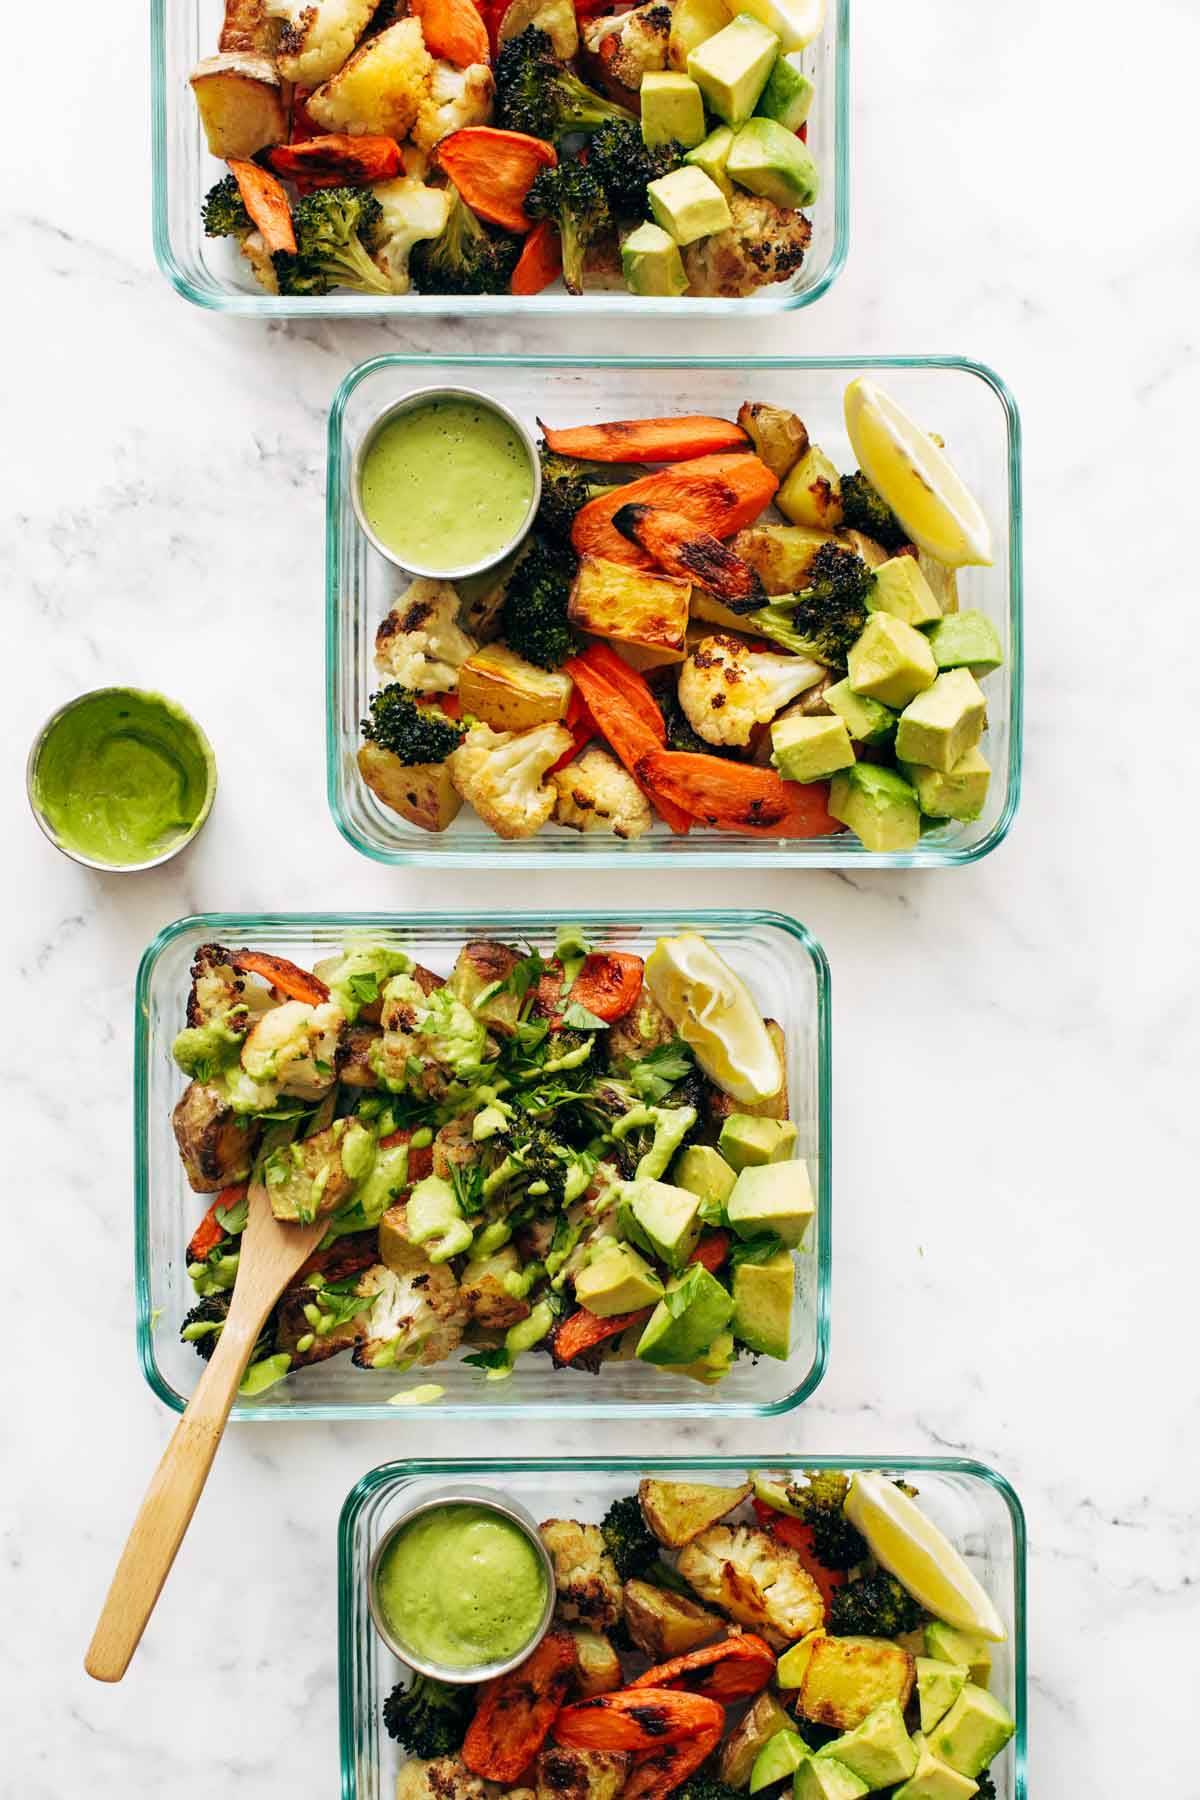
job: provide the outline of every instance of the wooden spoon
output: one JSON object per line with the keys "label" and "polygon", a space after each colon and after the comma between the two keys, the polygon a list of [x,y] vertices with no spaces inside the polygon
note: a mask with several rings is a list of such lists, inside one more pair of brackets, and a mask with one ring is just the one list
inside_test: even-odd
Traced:
{"label": "wooden spoon", "polygon": [[273,1215],[265,1187],[257,1181],[248,1188],[248,1220],[240,1240],[238,1270],[230,1309],[213,1353],[153,1475],[118,1564],[85,1659],[86,1672],[98,1681],[115,1682],[122,1678],[141,1639],[202,1492],[245,1369],[262,1326],[284,1287],[316,1248],[328,1225],[323,1217],[306,1226],[279,1222]]}

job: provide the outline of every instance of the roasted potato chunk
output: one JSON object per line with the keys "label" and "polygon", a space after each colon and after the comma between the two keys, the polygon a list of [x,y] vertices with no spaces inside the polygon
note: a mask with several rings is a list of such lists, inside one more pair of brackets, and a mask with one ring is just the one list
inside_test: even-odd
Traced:
{"label": "roasted potato chunk", "polygon": [[248,1177],[259,1136],[258,1124],[249,1124],[234,1113],[221,1087],[192,1081],[173,1109],[172,1122],[178,1148],[191,1189],[203,1193],[216,1192]]}
{"label": "roasted potato chunk", "polygon": [[843,523],[840,478],[836,467],[817,445],[810,444],[790,472],[775,498],[777,507],[793,524],[833,531]]}
{"label": "roasted potato chunk", "polygon": [[503,643],[490,643],[475,651],[460,667],[458,690],[463,709],[500,731],[522,732],[541,724],[557,722],[565,716],[572,689],[571,678],[559,672],[543,670],[526,661]]}
{"label": "roasted potato chunk", "polygon": [[889,1640],[865,1637],[824,1637],[815,1640],[798,1698],[798,1713],[814,1722],[846,1731],[853,1729],[879,1705],[896,1698],[902,1710],[907,1704],[915,1681],[915,1661],[907,1651]]}
{"label": "roasted potato chunk", "polygon": [[685,1597],[638,1579],[629,1579],[624,1584],[624,1618],[632,1641],[655,1663],[682,1655],[714,1641],[727,1631],[726,1621]]}
{"label": "roasted potato chunk", "polygon": [[731,1489],[708,1484],[645,1479],[640,1482],[638,1493],[643,1515],[649,1528],[662,1543],[672,1548],[681,1548],[724,1517],[749,1496],[752,1486],[748,1482]]}
{"label": "roasted potato chunk", "polygon": [[495,992],[477,1011],[476,1004],[480,995],[497,982],[504,982],[520,959],[514,948],[494,940],[473,940],[462,947],[450,978],[450,985],[456,997],[473,1010],[489,1029],[507,1037],[516,1029],[523,997],[513,992]]}
{"label": "roasted potato chunk", "polygon": [[[804,526],[757,525],[741,530],[732,541],[731,548],[759,574],[768,595],[790,594],[806,586],[808,569],[816,553],[823,545],[836,541],[833,533]],[[693,612],[706,617],[699,610],[693,595]],[[748,627],[744,617],[740,622],[743,629]]]}
{"label": "roasted potato chunk", "polygon": [[871,568],[876,568],[889,559],[892,553],[887,550],[874,539],[861,532],[851,529],[842,529],[837,532],[836,539],[837,543],[853,551]]}
{"label": "roasted potato chunk", "polygon": [[602,1633],[583,1627],[574,1627],[571,1634],[575,1642],[577,1654],[576,1680],[578,1693],[581,1698],[590,1698],[602,1693],[614,1691],[622,1687],[624,1679],[619,1657],[608,1638]]}
{"label": "roasted potato chunk", "polygon": [[638,644],[653,650],[683,650],[692,588],[689,582],[651,574],[602,558],[586,557],[580,562],[568,608],[568,617],[580,630],[602,637]]}
{"label": "roasted potato chunk", "polygon": [[738,411],[737,422],[747,432],[759,457],[782,482],[808,446],[809,438],[805,425],[794,412],[764,403],[744,402]]}
{"label": "roasted potato chunk", "polygon": [[189,76],[210,152],[219,159],[250,158],[255,152],[286,137],[287,131],[282,85],[272,62],[265,57],[236,50],[203,60]]}
{"label": "roasted potato chunk", "polygon": [[778,1094],[764,1101],[750,1103],[736,1101],[710,1082],[706,1084],[706,1110],[709,1124],[718,1131],[726,1118],[735,1113],[740,1113],[783,1120],[789,1118],[789,1102],[786,1077],[787,1059],[787,1041],[782,1027],[774,1020],[766,1019],[766,1028],[779,1056],[781,1066],[785,1071],[784,1082]]}
{"label": "roasted potato chunk", "polygon": [[519,1271],[520,1259],[514,1247],[507,1245],[490,1257],[468,1261],[461,1276],[460,1293],[473,1321],[486,1331],[502,1331],[530,1315],[531,1308],[528,1300],[511,1296],[504,1285],[504,1276]]}
{"label": "roasted potato chunk", "polygon": [[538,1755],[535,1765],[536,1800],[615,1800],[625,1782],[631,1759],[624,1753],[574,1749],[548,1744]]}
{"label": "roasted potato chunk", "polygon": [[377,1026],[357,1024],[348,1028],[343,1037],[338,1056],[337,1069],[338,1080],[350,1086],[368,1089],[377,1087],[378,1079],[370,1060],[372,1047],[383,1035]]}
{"label": "roasted potato chunk", "polygon": [[446,764],[405,765],[396,754],[368,741],[357,752],[358,767],[365,783],[383,804],[423,830],[437,833],[446,830],[461,809],[462,800],[452,784]]}
{"label": "roasted potato chunk", "polygon": [[763,1691],[723,1743],[719,1755],[717,1772],[721,1781],[734,1788],[747,1788],[755,1760],[766,1742],[779,1731],[794,1729],[794,1721],[771,1692]]}

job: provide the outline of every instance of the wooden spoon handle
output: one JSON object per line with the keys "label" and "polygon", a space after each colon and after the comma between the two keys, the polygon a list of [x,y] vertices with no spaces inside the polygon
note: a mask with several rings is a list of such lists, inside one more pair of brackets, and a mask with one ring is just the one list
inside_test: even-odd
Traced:
{"label": "wooden spoon handle", "polygon": [[85,1659],[85,1671],[96,1680],[115,1683],[122,1678],[141,1639],[203,1490],[262,1319],[236,1318],[231,1312],[210,1359],[153,1475],[119,1561]]}

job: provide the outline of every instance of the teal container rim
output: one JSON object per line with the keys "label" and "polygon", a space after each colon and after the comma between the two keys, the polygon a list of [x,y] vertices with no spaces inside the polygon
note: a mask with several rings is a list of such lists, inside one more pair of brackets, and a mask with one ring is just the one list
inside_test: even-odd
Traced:
{"label": "teal container rim", "polygon": [[[800,921],[774,909],[655,909],[632,922],[627,909],[381,913],[202,913],[179,918],[161,929],[141,955],[134,987],[134,1288],[137,1355],[145,1380],[157,1399],[179,1414],[188,1402],[164,1377],[154,1352],[150,1228],[150,1169],[145,1147],[149,1105],[151,1037],[148,1028],[150,983],[159,955],[179,937],[198,930],[216,938],[248,927],[268,931],[286,925],[357,931],[423,925],[472,935],[486,930],[519,936],[527,929],[581,924],[586,928],[636,925],[647,930],[686,918],[698,929],[714,923],[774,929],[795,941],[809,958],[816,986],[817,1010],[816,1062],[818,1167],[817,1196],[818,1243],[813,1358],[800,1383],[776,1400],[759,1403],[704,1401],[702,1414],[697,1405],[598,1401],[437,1405],[427,1411],[436,1420],[480,1420],[605,1418],[625,1421],[770,1418],[791,1412],[809,1398],[825,1376],[829,1358],[832,1243],[831,973],[824,947]],[[388,1403],[352,1406],[331,1402],[258,1409],[236,1401],[229,1418],[237,1422],[396,1421],[396,1409]]]}
{"label": "teal container rim", "polygon": [[496,851],[458,850],[431,837],[417,849],[385,850],[363,838],[345,815],[339,800],[338,678],[339,670],[338,619],[344,417],[351,398],[363,381],[384,368],[427,370],[432,365],[478,372],[496,368],[548,371],[557,369],[834,370],[872,371],[909,369],[954,370],[979,380],[995,394],[1004,412],[1008,451],[1009,550],[1008,575],[1010,693],[1007,789],[1004,807],[990,831],[977,842],[963,846],[923,846],[907,852],[867,852],[827,861],[772,844],[769,857],[749,846],[722,844],[714,831],[712,849],[689,850],[685,860],[629,845],[580,861],[579,868],[651,869],[822,868],[886,869],[964,867],[979,861],[1001,845],[1013,824],[1020,799],[1023,750],[1023,564],[1022,429],[1017,401],[1002,377],[984,362],[957,354],[739,358],[634,356],[630,357],[384,354],[363,361],[344,376],[331,403],[327,433],[326,523],[326,790],[329,809],[340,835],[357,851],[383,866],[519,869],[572,867],[562,856],[511,843]]}
{"label": "teal container rim", "polygon": [[646,1469],[695,1475],[743,1472],[755,1466],[965,1476],[991,1487],[1004,1503],[1012,1530],[1013,1570],[1013,1715],[1017,1726],[1013,1741],[1013,1800],[1027,1800],[1028,1721],[1027,1688],[1027,1532],[1024,1507],[1005,1475],[970,1457],[806,1455],[802,1458],[766,1454],[758,1456],[653,1457],[488,1459],[397,1459],[376,1467],[360,1478],[344,1500],[338,1522],[338,1639],[341,1800],[358,1800],[354,1671],[356,1645],[352,1594],[357,1575],[354,1560],[354,1536],[362,1510],[380,1489],[390,1484],[428,1477],[456,1478],[546,1473],[639,1473]]}
{"label": "teal container rim", "polygon": [[828,264],[811,286],[774,297],[727,299],[700,297],[622,299],[611,293],[468,297],[401,295],[388,299],[367,295],[335,294],[308,301],[265,294],[208,291],[197,286],[179,265],[170,239],[168,191],[166,9],[174,0],[151,0],[152,242],[158,268],[181,297],[208,311],[270,320],[285,317],[464,317],[546,315],[650,318],[764,316],[803,309],[822,299],[844,270],[849,250],[850,216],[850,0],[833,0],[834,233]]}

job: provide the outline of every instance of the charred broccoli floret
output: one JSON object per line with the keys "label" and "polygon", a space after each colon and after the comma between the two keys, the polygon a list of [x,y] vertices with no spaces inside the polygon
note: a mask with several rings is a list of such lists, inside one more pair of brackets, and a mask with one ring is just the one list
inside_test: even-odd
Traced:
{"label": "charred broccoli floret", "polygon": [[626,119],[608,121],[598,128],[591,140],[588,161],[604,187],[612,213],[621,218],[641,219],[649,216],[648,183],[680,167],[683,160],[683,146],[674,142],[652,146],[645,145],[639,125]]}
{"label": "charred broccoli floret", "polygon": [[607,1551],[622,1581],[643,1576],[658,1564],[660,1553],[659,1543],[647,1527],[637,1497],[632,1495],[615,1500],[602,1519],[600,1527]]}
{"label": "charred broccoli floret", "polygon": [[831,1603],[828,1628],[833,1636],[866,1636],[892,1638],[920,1627],[926,1616],[925,1612],[895,1577],[881,1569],[875,1569],[835,1589]]}
{"label": "charred broccoli floret", "polygon": [[381,234],[383,214],[379,200],[366,188],[337,187],[315,191],[301,199],[292,212],[297,251],[279,251],[272,257],[281,295],[321,295],[336,285],[364,293],[391,294],[391,282],[371,257]]}
{"label": "charred broccoli floret", "polygon": [[621,476],[610,467],[557,455],[550,451],[543,439],[539,444],[542,484],[537,526],[547,537],[560,544],[569,545],[575,516],[583,506],[621,481]]}
{"label": "charred broccoli floret", "polygon": [[813,1535],[813,1551],[818,1561],[828,1570],[845,1570],[854,1568],[866,1560],[868,1552],[865,1540],[845,1516],[843,1509],[849,1486],[849,1478],[840,1470],[806,1470],[807,1485],[788,1484],[787,1497],[792,1514],[810,1527]]}
{"label": "charred broccoli floret", "polygon": [[383,1724],[388,1735],[418,1758],[428,1759],[455,1754],[461,1748],[474,1708],[474,1694],[470,1686],[452,1685],[415,1673],[410,1685],[397,1684],[383,1702]]}
{"label": "charred broccoli floret", "polygon": [[405,766],[440,763],[458,747],[464,732],[462,724],[449,718],[435,704],[418,705],[414,695],[398,683],[392,683],[369,697],[369,716],[360,722],[364,738],[395,754]]}
{"label": "charred broccoli floret", "polygon": [[745,1800],[742,1791],[729,1786],[712,1775],[701,1773],[684,1782],[675,1792],[675,1800]]}
{"label": "charred broccoli floret", "polygon": [[525,210],[532,219],[551,218],[558,224],[560,234],[564,285],[571,294],[582,294],[585,256],[588,248],[612,228],[613,221],[604,187],[591,165],[568,158],[540,171],[525,197]]}
{"label": "charred broccoli floret", "polygon": [[[225,1324],[232,1299],[232,1290],[220,1290],[204,1297],[185,1315],[180,1332],[181,1342],[190,1343],[202,1360],[209,1361],[215,1350],[218,1338]],[[275,1316],[273,1311],[260,1332],[249,1361],[253,1363],[271,1354],[274,1348]]]}
{"label": "charred broccoli floret", "polygon": [[550,36],[533,24],[502,46],[496,64],[496,121],[501,127],[554,141],[572,132],[592,131],[609,120],[624,120],[638,126],[631,113],[590,88],[555,53]]}
{"label": "charred broccoli floret", "polygon": [[454,188],[450,187],[451,205],[444,230],[436,239],[419,241],[413,248],[409,266],[413,280],[420,292],[465,295],[480,295],[506,293],[521,249],[521,240],[513,234],[487,229]]}
{"label": "charred broccoli floret", "polygon": [[228,236],[243,240],[253,229],[253,223],[247,212],[234,175],[229,174],[211,188],[205,197],[202,208],[202,218],[205,235],[214,238]]}
{"label": "charred broccoli floret", "polygon": [[796,594],[776,600],[771,605],[746,616],[755,629],[799,655],[809,657],[832,668],[844,669],[848,652],[864,628],[868,617],[867,599],[876,579],[862,558],[844,546],[823,543],[809,565],[807,586]]}
{"label": "charred broccoli floret", "polygon": [[853,475],[843,477],[840,486],[840,495],[845,527],[862,532],[889,550],[896,550],[909,542],[908,535],[890,508],[862,471],[858,470]]}
{"label": "charred broccoli floret", "polygon": [[568,620],[567,610],[577,562],[569,549],[535,536],[509,579],[501,612],[501,631],[511,650],[539,667],[549,669],[558,668],[579,646]]}
{"label": "charred broccoli floret", "polygon": [[701,738],[692,726],[679,700],[676,688],[672,687],[667,694],[658,695],[666,726],[666,748],[673,750],[719,756],[733,756],[737,754],[736,749],[712,744]]}

